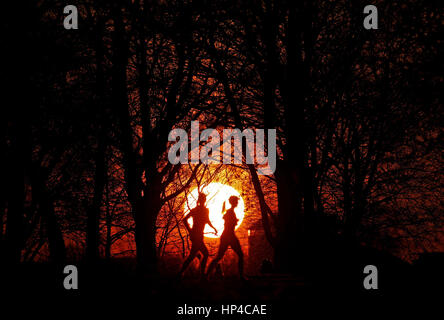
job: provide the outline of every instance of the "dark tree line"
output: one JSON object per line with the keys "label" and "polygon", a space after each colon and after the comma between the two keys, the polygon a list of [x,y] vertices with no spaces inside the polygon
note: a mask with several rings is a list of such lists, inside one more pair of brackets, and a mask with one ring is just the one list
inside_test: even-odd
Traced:
{"label": "dark tree line", "polygon": [[[7,262],[31,261],[46,245],[51,260],[60,263],[66,260],[68,239],[81,239],[87,261],[94,263],[103,255],[110,258],[112,242],[128,234],[134,234],[138,264],[144,272],[157,270],[160,243],[156,240],[159,214],[168,202],[184,193],[204,172],[199,165],[185,166],[169,164],[167,157],[169,131],[175,128],[190,129],[190,121],[195,120],[210,128],[277,128],[278,159],[275,173],[268,177],[259,176],[255,165],[245,164],[242,169],[249,173],[260,207],[262,223],[267,239],[273,247],[275,268],[282,271],[302,270],[301,260],[313,264],[314,255],[322,255],[333,238],[340,238],[349,245],[362,243],[384,249],[393,241],[413,252],[420,246],[431,248],[430,243],[442,243],[442,99],[442,64],[439,60],[438,36],[442,29],[441,18],[433,4],[420,1],[377,3],[381,20],[379,30],[365,31],[362,26],[364,2],[258,1],[120,1],[115,3],[85,0],[78,3],[80,19],[79,30],[63,30],[63,6],[51,1],[27,4],[26,9],[10,5],[12,14],[2,21],[5,60],[5,106],[2,110],[2,179],[0,222],[0,249]],[[269,182],[275,187],[277,202],[266,197]]]}

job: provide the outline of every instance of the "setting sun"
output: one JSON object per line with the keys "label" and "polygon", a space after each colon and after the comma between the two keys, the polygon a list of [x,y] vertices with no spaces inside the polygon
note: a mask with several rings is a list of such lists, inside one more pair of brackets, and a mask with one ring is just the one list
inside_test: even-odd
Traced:
{"label": "setting sun", "polygon": [[[239,220],[236,228],[238,228],[242,222],[244,215],[244,202],[239,192],[230,186],[219,183],[211,183],[202,189],[202,192],[207,195],[207,199],[206,206],[209,210],[209,217],[211,222],[218,231],[218,235],[216,236],[211,228],[207,224],[204,231],[205,233],[205,237],[216,238],[222,234],[224,228],[223,211],[222,213],[224,201],[225,203],[225,209],[228,210],[231,206],[228,201],[230,196],[235,196],[239,197],[239,203],[235,210],[236,215]],[[196,206],[198,195],[198,189],[196,188],[189,193],[185,207],[185,215],[193,208]],[[190,221],[190,225],[192,226],[192,221]]]}

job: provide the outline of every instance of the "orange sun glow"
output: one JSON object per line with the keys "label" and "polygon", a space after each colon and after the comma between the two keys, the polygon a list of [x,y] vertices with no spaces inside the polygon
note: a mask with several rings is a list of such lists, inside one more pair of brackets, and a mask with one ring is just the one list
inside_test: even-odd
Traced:
{"label": "orange sun glow", "polygon": [[[202,188],[202,192],[207,196],[206,206],[209,210],[209,217],[212,224],[218,231],[217,235],[214,234],[214,230],[210,226],[206,225],[204,232],[205,237],[217,238],[222,234],[224,227],[223,213],[222,212],[224,201],[225,203],[225,209],[228,210],[231,206],[228,201],[230,196],[235,196],[239,197],[239,201],[238,205],[234,210],[238,219],[239,219],[236,229],[240,226],[244,216],[244,202],[239,192],[230,186],[219,183],[210,183],[207,187]],[[190,193],[185,204],[185,216],[192,208],[196,207],[198,195],[198,189],[194,188]],[[190,225],[192,226],[192,221],[190,221]]]}

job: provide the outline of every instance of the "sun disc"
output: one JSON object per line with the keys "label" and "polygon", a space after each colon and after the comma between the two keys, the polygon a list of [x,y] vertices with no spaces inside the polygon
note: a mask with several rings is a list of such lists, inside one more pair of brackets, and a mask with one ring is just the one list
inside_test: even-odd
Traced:
{"label": "sun disc", "polygon": [[[230,196],[235,196],[239,197],[239,201],[238,206],[234,209],[237,219],[239,219],[236,229],[240,226],[244,216],[244,202],[239,192],[230,186],[219,183],[211,183],[202,189],[202,191],[207,197],[206,206],[209,210],[209,217],[212,224],[218,231],[217,235],[214,234],[214,230],[207,224],[204,231],[204,237],[217,238],[222,234],[224,227],[223,213],[222,209],[225,201],[225,210],[228,210],[231,206],[228,200]],[[196,206],[198,197],[198,189],[194,188],[187,197],[187,203],[185,203],[185,215]],[[192,227],[192,218],[189,223]]]}

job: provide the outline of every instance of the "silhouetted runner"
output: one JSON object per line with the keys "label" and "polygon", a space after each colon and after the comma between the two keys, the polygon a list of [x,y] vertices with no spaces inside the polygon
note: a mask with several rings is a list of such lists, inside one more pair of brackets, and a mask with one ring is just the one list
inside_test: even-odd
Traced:
{"label": "silhouetted runner", "polygon": [[238,263],[239,273],[242,280],[243,278],[243,253],[238,239],[235,234],[235,228],[239,220],[238,220],[234,211],[238,204],[239,198],[235,196],[231,196],[229,199],[229,203],[231,204],[231,208],[227,210],[227,211],[223,218],[225,221],[224,226],[224,230],[220,238],[220,243],[218,253],[214,260],[210,264],[208,270],[207,275],[210,275],[212,271],[224,255],[229,246],[233,249],[238,256]]}
{"label": "silhouetted runner", "polygon": [[[189,233],[192,244],[191,250],[189,255],[184,262],[179,274],[180,277],[191,262],[197,255],[200,250],[203,256],[201,262],[201,274],[204,275],[205,269],[209,254],[207,248],[204,243],[204,229],[207,223],[214,230],[217,235],[217,230],[211,223],[209,219],[209,210],[205,206],[206,199],[206,195],[200,192],[198,198],[197,206],[190,211],[184,218],[184,223]],[[193,226],[191,229],[188,221],[191,218],[193,218]]]}

